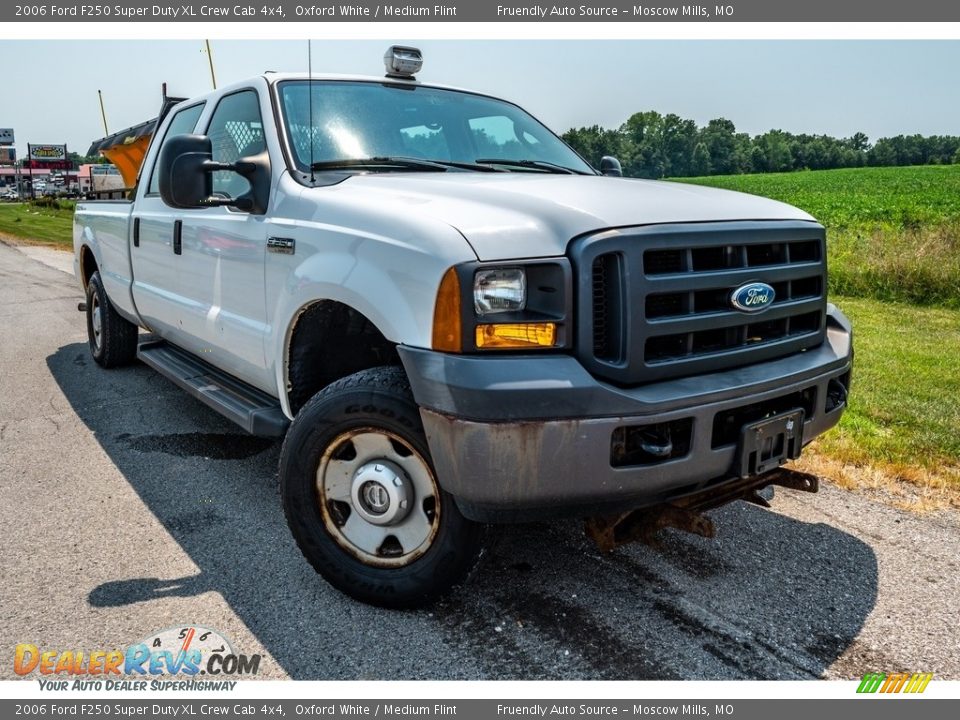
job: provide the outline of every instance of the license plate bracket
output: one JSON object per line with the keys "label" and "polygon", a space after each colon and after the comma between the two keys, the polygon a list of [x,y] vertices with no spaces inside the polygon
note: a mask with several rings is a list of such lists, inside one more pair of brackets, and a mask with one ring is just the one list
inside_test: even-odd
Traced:
{"label": "license plate bracket", "polygon": [[734,470],[742,478],[756,476],[779,467],[788,461],[800,457],[803,444],[802,438],[805,414],[804,409],[796,409],[744,425],[741,432],[738,454]]}

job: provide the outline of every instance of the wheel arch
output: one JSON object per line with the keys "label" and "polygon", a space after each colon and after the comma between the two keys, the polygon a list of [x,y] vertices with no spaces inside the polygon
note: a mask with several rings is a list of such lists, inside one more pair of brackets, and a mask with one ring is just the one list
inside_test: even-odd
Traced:
{"label": "wheel arch", "polygon": [[84,242],[81,246],[80,251],[80,260],[79,264],[80,272],[80,280],[84,289],[87,286],[94,272],[98,271],[99,265],[94,251],[89,243]]}
{"label": "wheel arch", "polygon": [[294,315],[285,334],[282,362],[281,402],[284,412],[292,419],[312,396],[331,383],[359,371],[380,366],[402,366],[395,344],[367,315],[346,303],[330,298],[312,300],[301,305]]}

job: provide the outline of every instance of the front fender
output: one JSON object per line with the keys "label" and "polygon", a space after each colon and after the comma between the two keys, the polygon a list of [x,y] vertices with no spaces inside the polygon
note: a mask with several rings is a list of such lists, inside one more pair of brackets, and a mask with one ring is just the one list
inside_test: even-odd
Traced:
{"label": "front fender", "polygon": [[367,234],[321,231],[297,239],[296,256],[275,265],[268,261],[267,297],[275,300],[267,348],[267,362],[273,364],[282,407],[285,413],[292,418],[288,396],[288,353],[294,327],[304,309],[319,301],[337,301],[362,314],[391,342],[419,347],[430,347],[434,306],[437,290],[445,272],[453,264],[475,259],[475,254],[455,230],[448,228],[449,236],[440,253],[436,243],[425,243],[420,246]]}

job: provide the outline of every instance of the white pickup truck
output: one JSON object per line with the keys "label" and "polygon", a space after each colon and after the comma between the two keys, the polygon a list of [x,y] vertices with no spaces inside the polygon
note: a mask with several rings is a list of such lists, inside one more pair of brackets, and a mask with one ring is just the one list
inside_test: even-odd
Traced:
{"label": "white pickup truck", "polygon": [[419,59],[414,49],[390,48],[385,78],[266,74],[178,104],[160,119],[129,200],[78,203],[74,231],[76,275],[83,287],[91,353],[104,368],[140,359],[251,433],[284,438],[279,472],[285,515],[305,558],[333,585],[358,599],[393,607],[427,603],[464,579],[479,557],[485,524],[564,516],[596,517],[587,527],[605,548],[665,524],[711,534],[700,510],[736,499],[761,501],[755,490],[783,480],[781,467],[809,441],[837,423],[846,404],[852,361],[851,324],[826,298],[825,233],[811,216],[782,203],[729,191],[616,177],[618,164],[606,158],[599,173],[541,123],[509,101],[417,81]]}

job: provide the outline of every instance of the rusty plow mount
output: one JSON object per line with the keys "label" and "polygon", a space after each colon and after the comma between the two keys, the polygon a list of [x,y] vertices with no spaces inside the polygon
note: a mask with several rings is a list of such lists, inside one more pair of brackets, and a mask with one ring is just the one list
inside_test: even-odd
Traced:
{"label": "rusty plow mount", "polygon": [[715,537],[715,525],[703,513],[739,499],[765,507],[771,506],[758,492],[765,487],[775,485],[795,490],[814,493],[818,492],[819,482],[815,475],[784,468],[780,468],[758,476],[734,480],[660,504],[614,515],[590,517],[585,522],[585,532],[601,551],[608,552],[621,545],[636,541],[656,546],[658,532],[665,528],[674,528],[707,538]]}

